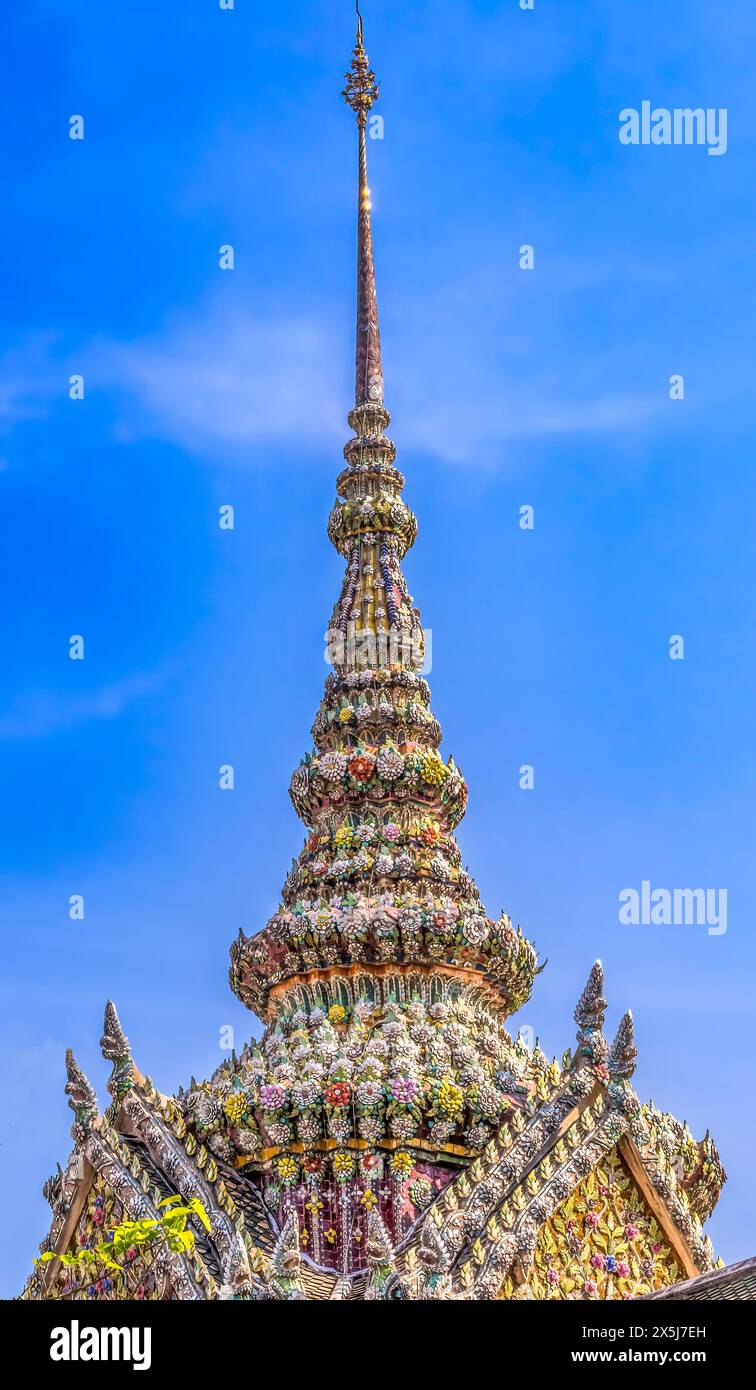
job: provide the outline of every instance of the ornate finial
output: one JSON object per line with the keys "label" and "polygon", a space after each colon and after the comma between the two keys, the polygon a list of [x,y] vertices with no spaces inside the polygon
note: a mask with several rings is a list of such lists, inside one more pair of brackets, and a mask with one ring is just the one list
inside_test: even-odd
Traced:
{"label": "ornate finial", "polygon": [[604,1015],[607,1005],[603,996],[604,984],[604,975],[602,963],[599,958],[594,964],[589,975],[588,980],[581,994],[574,1012],[574,1018],[580,1030],[599,1030],[603,1027]]}
{"label": "ornate finial", "polygon": [[135,1074],[128,1040],[121,1025],[114,1003],[109,1000],[106,1005],[104,1019],[104,1028],[100,1043],[103,1056],[113,1062],[113,1069],[108,1084],[108,1090],[115,1100],[119,1100],[135,1085]]}
{"label": "ornate finial", "polygon": [[604,988],[604,973],[601,961],[597,960],[592,967],[588,980],[580,996],[574,1014],[575,1021],[578,1025],[577,1041],[579,1045],[574,1058],[574,1064],[586,1060],[595,1065],[604,1064],[607,1050],[607,1045],[602,1032],[606,1003],[603,992]]}
{"label": "ornate finial", "polygon": [[[362,42],[362,22],[358,7],[357,39],[342,95],[356,115],[359,133],[358,160],[357,291],[356,358],[355,385],[355,413],[366,407],[383,411],[383,379],[370,212],[371,205],[367,171],[366,132],[367,116],[378,95],[378,86]],[[355,432],[361,434],[377,434],[388,422],[388,415],[373,419],[370,429],[358,413],[349,417]]]}
{"label": "ornate finial", "polygon": [[60,1201],[62,1195],[64,1179],[65,1176],[58,1161],[56,1173],[47,1179],[43,1185],[42,1192],[45,1199],[54,1210]]}
{"label": "ornate finial", "polygon": [[128,1040],[123,1031],[114,1003],[109,999],[106,1004],[104,1019],[104,1030],[100,1042],[101,1049],[104,1057],[109,1060],[116,1061],[130,1056],[130,1050]]}
{"label": "ornate finial", "polygon": [[607,1058],[607,1066],[610,1076],[615,1077],[629,1078],[634,1072],[637,1053],[634,1041],[634,1029],[632,1012],[627,1011],[622,1018]]}
{"label": "ornate finial", "polygon": [[342,96],[355,113],[360,127],[364,129],[368,113],[379,94],[379,88],[363,45],[362,18],[357,4],[357,38],[349,71],[345,74],[346,86],[342,92]]}
{"label": "ornate finial", "polygon": [[68,1049],[66,1053],[66,1064],[67,1080],[65,1091],[69,1098],[69,1105],[75,1116],[75,1122],[72,1128],[72,1134],[77,1140],[88,1133],[97,1115],[97,1105],[95,1092],[87,1078],[76,1062],[72,1050]]}
{"label": "ornate finial", "polygon": [[390,1289],[393,1297],[402,1297],[403,1287],[397,1275],[394,1247],[380,1213],[376,1208],[368,1213],[366,1250],[369,1274],[368,1284],[364,1295],[366,1302],[388,1298]]}
{"label": "ornate finial", "polygon": [[273,1297],[284,1300],[301,1300],[307,1298],[301,1280],[302,1260],[299,1239],[299,1230],[296,1211],[292,1210],[283,1225],[270,1260],[268,1282]]}

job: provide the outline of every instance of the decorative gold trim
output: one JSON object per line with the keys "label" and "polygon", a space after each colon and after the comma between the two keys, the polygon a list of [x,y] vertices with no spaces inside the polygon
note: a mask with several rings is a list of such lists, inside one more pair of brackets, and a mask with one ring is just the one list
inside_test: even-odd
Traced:
{"label": "decorative gold trim", "polygon": [[275,1146],[264,1149],[255,1154],[247,1156],[239,1156],[233,1160],[233,1166],[238,1170],[254,1163],[259,1164],[270,1160],[283,1153],[301,1153],[315,1151],[326,1153],[335,1150],[350,1149],[360,1151],[383,1149],[390,1151],[407,1148],[421,1150],[439,1158],[454,1157],[469,1161],[477,1157],[476,1153],[463,1146],[451,1144],[440,1145],[419,1137],[408,1139],[388,1139],[376,1141],[353,1138],[341,1142],[331,1138],[319,1140],[312,1144],[295,1141],[285,1146]]}
{"label": "decorative gold trim", "polygon": [[684,1269],[687,1278],[694,1277],[702,1272],[696,1263],[686,1241],[674,1221],[664,1202],[654,1189],[640,1154],[631,1137],[626,1134],[618,1141],[617,1148],[633,1179],[657,1221],[667,1240]]}
{"label": "decorative gold trim", "polygon": [[474,985],[487,993],[496,1013],[508,1016],[507,1003],[484,972],[464,966],[455,966],[440,962],[422,965],[411,962],[374,962],[370,961],[327,967],[317,967],[309,971],[290,976],[270,988],[268,997],[269,1003],[264,1018],[265,1023],[270,1022],[274,1014],[274,1003],[280,1000],[292,986],[326,983],[334,979],[345,979],[366,975],[382,977],[398,974],[403,977],[415,975],[430,979],[436,976],[459,980],[468,985]]}

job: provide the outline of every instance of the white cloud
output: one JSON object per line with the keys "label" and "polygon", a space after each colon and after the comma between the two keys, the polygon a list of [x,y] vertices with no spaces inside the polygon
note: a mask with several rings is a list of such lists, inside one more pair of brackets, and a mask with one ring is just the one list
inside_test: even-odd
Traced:
{"label": "white cloud", "polygon": [[191,313],[184,312],[155,335],[123,345],[113,342],[95,345],[91,378],[127,395],[128,412],[121,410],[118,433],[122,440],[148,432],[170,439],[195,452],[218,447],[253,448],[283,440],[317,446],[344,434],[347,404],[337,398],[334,387],[337,350],[326,323],[310,318],[285,315],[264,316],[237,308],[230,312],[213,303]]}
{"label": "white cloud", "polygon": [[495,451],[518,439],[608,432],[638,428],[663,408],[663,400],[629,395],[577,402],[540,397],[536,388],[526,395],[504,392],[496,399],[483,402],[471,409],[465,398],[439,400],[430,411],[419,398],[412,407],[409,427],[403,433],[404,443],[444,458],[450,464],[474,464],[483,468],[497,467],[508,458],[506,451],[497,458]]}
{"label": "white cloud", "polygon": [[[226,459],[265,460],[265,446],[301,444],[306,450],[341,445],[347,436],[346,414],[350,404],[343,391],[344,368],[349,348],[329,317],[259,316],[239,304],[230,312],[213,303],[181,315],[154,335],[126,344],[109,342],[93,345],[89,375],[95,386],[112,389],[121,397],[116,435],[123,441],[156,434],[198,454],[223,452]],[[663,392],[653,399],[613,390],[597,367],[585,361],[579,399],[570,380],[549,382],[549,370],[532,362],[533,343],[514,338],[487,345],[482,336],[480,284],[467,296],[468,286],[451,283],[428,310],[419,296],[405,307],[406,332],[386,355],[387,403],[395,413],[400,446],[423,449],[453,464],[464,463],[479,451],[511,439],[632,428],[663,407]]]}
{"label": "white cloud", "polygon": [[[503,276],[498,249],[449,270],[449,247],[439,242],[430,252],[425,282],[389,285],[384,300],[384,350],[387,399],[400,449],[419,449],[456,466],[508,467],[508,443],[592,433],[619,436],[623,444],[653,422],[655,429],[694,425],[695,402],[688,402],[683,413],[670,407],[667,391],[671,351],[665,343],[613,334],[612,324],[596,324],[598,335],[587,339],[579,326],[594,322],[597,289],[620,280],[623,297],[668,283],[671,292],[686,266],[658,272],[641,257],[620,257],[618,264],[561,257],[544,270],[544,283],[535,280],[523,320],[522,287]],[[115,439],[126,442],[152,437],[165,439],[207,461],[265,464],[276,447],[301,448],[303,456],[332,447],[335,460],[347,434],[351,348],[348,329],[328,303],[313,303],[306,313],[238,298],[231,307],[217,294],[175,314],[153,332],[131,341],[91,340],[74,354],[53,362],[53,335],[38,335],[1,361],[0,418],[11,424],[43,411],[74,369],[85,374],[88,391],[112,398]],[[704,404],[714,408],[741,392],[742,383],[731,362],[712,365],[704,339],[686,346],[687,367],[708,381]]]}

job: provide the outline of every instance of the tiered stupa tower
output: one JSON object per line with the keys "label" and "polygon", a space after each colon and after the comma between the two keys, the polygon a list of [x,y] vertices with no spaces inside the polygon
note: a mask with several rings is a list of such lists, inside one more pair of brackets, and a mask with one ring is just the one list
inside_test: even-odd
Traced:
{"label": "tiered stupa tower", "polygon": [[[231,987],[265,1023],[264,1037],[223,1062],[211,1079],[165,1097],[138,1071],[112,1004],[106,1010],[103,1052],[113,1063],[108,1110],[100,1114],[90,1085],[69,1056],[67,1089],[75,1116],[75,1153],[46,1189],[54,1213],[46,1260],[27,1286],[26,1297],[113,1297],[192,1298],[620,1298],[641,1296],[713,1265],[712,1249],[701,1231],[724,1177],[709,1135],[700,1144],[670,1116],[640,1104],[630,1084],[635,1055],[631,1015],[624,1016],[612,1046],[604,1039],[603,973],[596,963],[577,1007],[578,1045],[557,1064],[506,1031],[506,1018],[529,998],[537,968],[534,949],[507,917],[488,918],[453,835],[465,811],[467,787],[453,760],[440,757],[441,733],[422,674],[424,634],[400,566],[418,527],[405,501],[385,406],[367,168],[366,125],[378,88],[365,51],[360,23],[344,95],[356,116],[358,139],[356,397],[327,533],[345,562],[345,577],[327,632],[332,666],[313,728],[314,749],[294,772],[289,793],[308,834],[283,886],[280,908],[259,934],[238,937],[231,950]],[[103,1222],[157,1216],[161,1200],[172,1193],[200,1201],[210,1220],[190,1259],[171,1249],[152,1266],[97,1278],[96,1237]],[[60,1255],[83,1244],[94,1252],[86,1276],[58,1263]]]}
{"label": "tiered stupa tower", "polygon": [[436,995],[475,987],[477,1003],[501,1016],[520,1006],[530,994],[536,967],[534,950],[504,915],[496,923],[487,918],[474,883],[463,866],[453,832],[464,814],[468,788],[453,759],[440,759],[441,729],[430,708],[430,688],[420,674],[424,659],[423,631],[400,565],[417,535],[417,521],[402,497],[404,478],[395,465],[396,448],[385,433],[390,417],[385,407],[367,169],[366,122],[378,89],[364,49],[360,28],[344,95],[356,114],[358,133],[357,291],[355,402],[348,421],[355,434],[343,449],[347,465],[337,479],[338,498],[329,517],[328,534],[347,566],[327,635],[333,668],[312,730],[315,748],[293,773],[290,790],[293,806],[310,831],[284,885],[281,908],[264,931],[251,939],[241,936],[232,950],[232,986],[242,1000],[265,1018],[294,996],[322,1006],[353,1005],[368,987],[373,1000],[429,991],[432,975]]}

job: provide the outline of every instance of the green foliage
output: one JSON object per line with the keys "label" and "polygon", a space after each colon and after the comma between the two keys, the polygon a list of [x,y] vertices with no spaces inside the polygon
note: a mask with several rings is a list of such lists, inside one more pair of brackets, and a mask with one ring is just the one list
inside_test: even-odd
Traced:
{"label": "green foliage", "polygon": [[187,1223],[195,1216],[208,1232],[211,1228],[206,1211],[198,1198],[193,1198],[186,1204],[179,1194],[162,1199],[158,1206],[165,1209],[158,1218],[122,1222],[114,1228],[111,1240],[105,1240],[90,1248],[82,1248],[73,1253],[65,1252],[58,1257],[54,1251],[45,1251],[34,1263],[42,1266],[57,1258],[64,1268],[89,1267],[95,1262],[118,1278],[123,1276],[128,1262],[133,1260],[141,1250],[166,1247],[172,1251],[192,1255],[196,1238]]}

